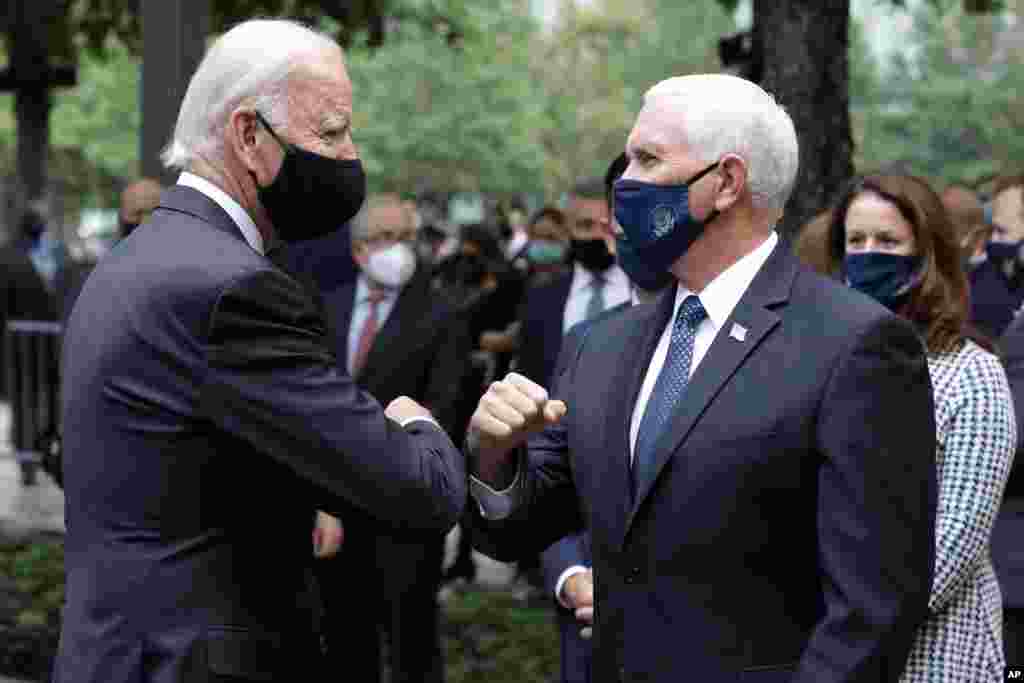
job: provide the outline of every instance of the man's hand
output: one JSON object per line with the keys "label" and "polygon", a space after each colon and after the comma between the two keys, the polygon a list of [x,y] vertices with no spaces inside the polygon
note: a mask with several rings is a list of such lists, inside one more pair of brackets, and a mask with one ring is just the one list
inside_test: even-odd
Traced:
{"label": "man's hand", "polygon": [[594,586],[592,569],[569,576],[562,586],[562,597],[565,603],[573,609],[576,617],[584,626],[580,632],[582,638],[587,639],[591,638],[594,613]]}
{"label": "man's hand", "polygon": [[515,474],[510,467],[509,454],[530,436],[559,421],[565,415],[567,408],[563,401],[549,400],[547,390],[517,373],[509,373],[504,380],[493,382],[481,400],[470,422],[470,441],[477,444],[477,465],[479,478],[500,491],[511,484]]}
{"label": "man's hand", "polygon": [[584,607],[593,607],[594,595],[593,572],[588,570],[574,574],[567,578],[562,587],[562,598],[565,604],[574,610]]}
{"label": "man's hand", "polygon": [[322,559],[332,557],[339,551],[344,540],[344,528],[340,520],[326,513],[318,511],[316,517],[316,523],[313,533],[313,539],[314,557]]}
{"label": "man's hand", "polygon": [[413,400],[405,396],[399,396],[390,402],[385,411],[386,417],[401,424],[407,420],[418,417],[423,417],[433,419],[432,413],[425,408]]}

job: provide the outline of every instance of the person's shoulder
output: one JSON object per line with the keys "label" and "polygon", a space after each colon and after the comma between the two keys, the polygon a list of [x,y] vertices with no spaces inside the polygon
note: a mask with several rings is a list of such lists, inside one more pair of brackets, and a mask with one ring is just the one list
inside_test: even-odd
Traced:
{"label": "person's shoulder", "polygon": [[898,318],[893,313],[868,296],[832,278],[827,277],[801,267],[795,277],[788,311],[792,314],[805,317],[815,323],[819,322],[826,326],[825,332],[836,331],[848,334],[870,327],[884,320]]}
{"label": "person's shoulder", "polygon": [[975,342],[969,339],[964,341],[960,348],[944,355],[948,363],[952,365],[963,380],[972,383],[989,383],[1006,384],[1006,376],[1002,363],[997,355],[985,349]]}

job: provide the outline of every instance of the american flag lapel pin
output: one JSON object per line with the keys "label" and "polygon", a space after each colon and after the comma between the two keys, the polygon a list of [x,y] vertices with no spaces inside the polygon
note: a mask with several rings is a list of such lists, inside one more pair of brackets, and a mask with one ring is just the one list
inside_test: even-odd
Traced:
{"label": "american flag lapel pin", "polygon": [[746,338],[747,332],[747,328],[743,327],[737,323],[733,323],[730,333],[730,337],[735,340],[740,342],[744,342]]}

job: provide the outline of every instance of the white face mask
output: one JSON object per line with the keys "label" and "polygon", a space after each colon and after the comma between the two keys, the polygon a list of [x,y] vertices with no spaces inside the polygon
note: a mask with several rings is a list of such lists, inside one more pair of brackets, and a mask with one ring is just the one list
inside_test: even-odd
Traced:
{"label": "white face mask", "polygon": [[366,267],[366,275],[376,283],[384,287],[395,288],[404,286],[412,277],[416,268],[415,254],[409,245],[402,243],[397,243],[386,249],[374,251],[370,253]]}

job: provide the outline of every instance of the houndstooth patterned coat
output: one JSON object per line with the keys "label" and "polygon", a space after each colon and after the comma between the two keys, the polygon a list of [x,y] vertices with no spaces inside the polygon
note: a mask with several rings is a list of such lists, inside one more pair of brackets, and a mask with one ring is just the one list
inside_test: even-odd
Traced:
{"label": "houndstooth patterned coat", "polygon": [[981,683],[1003,681],[1002,598],[990,557],[991,532],[1011,467],[1017,438],[1013,405],[1006,375],[998,359],[969,340],[957,351],[929,355],[928,361],[935,399],[939,493],[936,536],[937,551],[934,580],[929,603],[929,619],[918,629],[901,682],[929,683]]}

